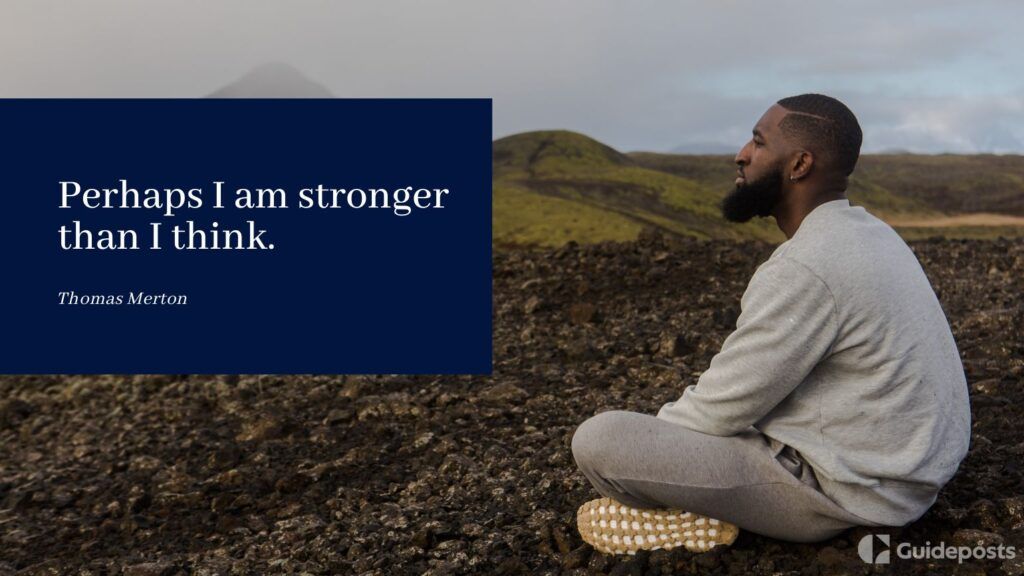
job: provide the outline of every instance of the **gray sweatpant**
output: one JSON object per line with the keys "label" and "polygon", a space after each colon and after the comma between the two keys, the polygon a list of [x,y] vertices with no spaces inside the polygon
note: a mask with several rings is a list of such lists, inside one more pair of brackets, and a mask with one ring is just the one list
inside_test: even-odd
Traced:
{"label": "gray sweatpant", "polygon": [[881,526],[843,509],[821,491],[813,469],[791,448],[750,428],[739,435],[727,437],[708,435],[645,414],[623,411],[602,412],[583,422],[576,431],[572,440],[572,449],[577,465],[601,495],[638,508],[664,508],[679,509],[730,522],[747,531],[792,542],[815,542],[833,537],[853,526]]}

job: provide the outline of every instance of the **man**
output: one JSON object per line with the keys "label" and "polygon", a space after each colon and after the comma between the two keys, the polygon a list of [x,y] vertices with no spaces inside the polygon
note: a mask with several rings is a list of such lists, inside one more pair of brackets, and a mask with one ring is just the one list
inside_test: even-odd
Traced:
{"label": "man", "polygon": [[759,118],[750,141],[737,154],[736,189],[722,201],[723,216],[738,223],[772,215],[787,238],[754,273],[742,298],[736,327],[696,384],[688,386],[677,401],[665,404],[656,416],[620,411],[606,412],[588,419],[575,433],[571,447],[578,466],[604,498],[581,506],[577,523],[583,538],[601,551],[617,553],[681,546],[697,552],[734,541],[739,528],[788,541],[811,542],[830,538],[853,526],[902,526],[925,514],[967,453],[971,428],[967,386],[957,347],[941,307],[914,253],[889,226],[846,199],[847,180],[858,160],[862,134],[854,114],[838,100],[814,93],[782,99]]}

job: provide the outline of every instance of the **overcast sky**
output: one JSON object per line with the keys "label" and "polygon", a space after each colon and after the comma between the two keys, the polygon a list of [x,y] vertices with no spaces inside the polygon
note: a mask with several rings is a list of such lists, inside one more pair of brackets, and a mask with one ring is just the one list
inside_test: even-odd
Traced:
{"label": "overcast sky", "polygon": [[211,93],[265,62],[287,62],[340,97],[493,97],[495,137],[528,130],[562,128],[583,132],[621,150],[667,151],[684,145],[739,147],[762,112],[779,98],[805,92],[821,92],[841,98],[857,115],[865,132],[864,151],[973,152],[1024,153],[1024,38],[1018,23],[1024,20],[1024,0],[811,2],[754,0],[653,1],[561,0],[228,0],[1,0],[0,5],[0,97],[197,97]]}

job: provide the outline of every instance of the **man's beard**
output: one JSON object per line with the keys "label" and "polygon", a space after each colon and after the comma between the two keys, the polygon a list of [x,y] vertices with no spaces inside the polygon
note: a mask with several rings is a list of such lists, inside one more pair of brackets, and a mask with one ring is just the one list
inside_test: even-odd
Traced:
{"label": "man's beard", "polygon": [[742,184],[737,184],[735,190],[729,193],[723,200],[721,204],[722,215],[727,221],[742,223],[749,221],[755,216],[764,217],[770,216],[781,198],[782,194],[782,170],[775,169],[755,181],[748,181]]}

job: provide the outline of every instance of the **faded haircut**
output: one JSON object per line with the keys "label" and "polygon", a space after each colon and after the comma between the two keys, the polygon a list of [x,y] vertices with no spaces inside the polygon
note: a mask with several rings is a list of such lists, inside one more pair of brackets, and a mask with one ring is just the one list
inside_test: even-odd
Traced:
{"label": "faded haircut", "polygon": [[852,173],[859,158],[863,135],[857,119],[850,109],[837,99],[819,94],[805,94],[781,99],[776,103],[789,112],[778,125],[787,138],[815,153],[825,157],[826,162],[847,176]]}

